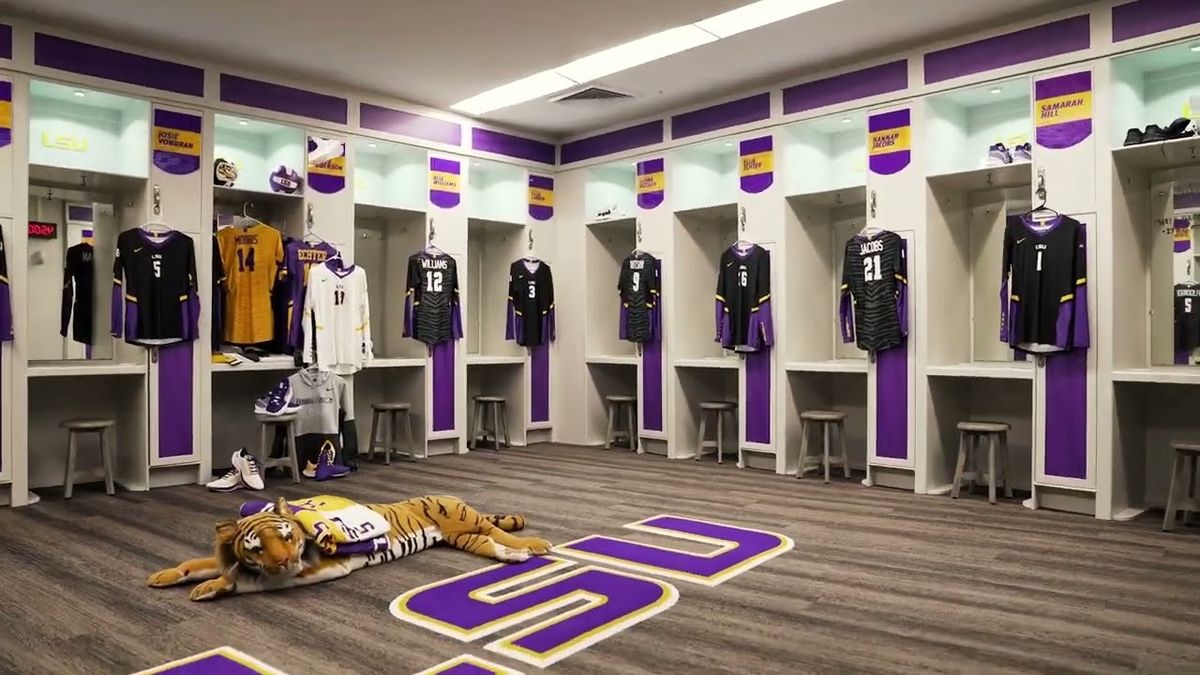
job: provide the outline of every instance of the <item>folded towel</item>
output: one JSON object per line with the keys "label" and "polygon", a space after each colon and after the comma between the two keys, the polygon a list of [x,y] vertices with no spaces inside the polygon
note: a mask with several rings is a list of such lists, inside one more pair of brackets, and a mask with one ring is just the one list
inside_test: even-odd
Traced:
{"label": "folded towel", "polygon": [[[287,503],[309,539],[313,540],[327,555],[352,555],[382,551],[388,548],[389,523],[383,516],[356,502],[341,497],[324,495]],[[273,502],[256,500],[242,504],[240,511],[242,517],[273,510],[275,506]]]}

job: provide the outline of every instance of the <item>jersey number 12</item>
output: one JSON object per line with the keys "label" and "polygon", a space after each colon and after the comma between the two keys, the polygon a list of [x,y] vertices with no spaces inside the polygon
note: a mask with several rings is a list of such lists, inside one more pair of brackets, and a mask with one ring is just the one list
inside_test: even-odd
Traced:
{"label": "jersey number 12", "polygon": [[429,292],[441,292],[443,289],[443,273],[440,271],[427,271],[426,276],[427,276],[426,291]]}
{"label": "jersey number 12", "polygon": [[882,280],[881,257],[877,254],[872,256],[866,256],[863,260],[865,281],[869,282]]}

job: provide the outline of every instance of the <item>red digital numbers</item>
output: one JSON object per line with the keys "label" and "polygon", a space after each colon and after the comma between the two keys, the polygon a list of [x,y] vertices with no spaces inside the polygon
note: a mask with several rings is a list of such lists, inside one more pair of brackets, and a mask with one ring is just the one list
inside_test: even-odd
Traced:
{"label": "red digital numbers", "polygon": [[28,225],[28,237],[32,239],[53,239],[57,238],[58,232],[58,225],[54,223],[34,221],[30,221]]}

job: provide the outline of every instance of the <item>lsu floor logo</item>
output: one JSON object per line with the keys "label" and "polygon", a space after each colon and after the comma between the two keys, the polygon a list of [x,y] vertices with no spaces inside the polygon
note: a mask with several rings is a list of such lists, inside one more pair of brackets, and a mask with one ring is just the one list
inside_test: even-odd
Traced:
{"label": "lsu floor logo", "polygon": [[[495,565],[410,590],[392,601],[389,611],[399,619],[467,643],[490,637],[484,649],[542,669],[671,608],[679,599],[679,591],[673,584],[647,575],[715,587],[794,548],[794,542],[785,535],[679,516],[661,515],[625,525],[627,529],[713,546],[710,552],[698,553],[600,535],[588,536],[554,548],[556,555],[534,558],[518,565]],[[512,672],[500,670],[475,670],[483,664],[453,661],[426,672]],[[578,564],[567,556],[593,564]]]}

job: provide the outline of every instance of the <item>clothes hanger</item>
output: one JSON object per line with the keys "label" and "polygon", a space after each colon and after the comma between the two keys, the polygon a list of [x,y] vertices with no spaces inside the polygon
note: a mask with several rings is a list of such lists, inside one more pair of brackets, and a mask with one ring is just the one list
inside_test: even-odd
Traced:
{"label": "clothes hanger", "polygon": [[637,219],[635,226],[635,246],[631,253],[634,257],[640,257],[643,253],[640,247],[643,240],[643,232],[641,220]]}
{"label": "clothes hanger", "polygon": [[1023,217],[1034,222],[1045,222],[1061,216],[1059,212],[1047,206],[1047,192],[1045,184],[1045,179],[1044,170],[1039,169],[1038,174],[1038,184],[1035,193],[1036,197],[1041,200],[1040,204],[1024,214]]}
{"label": "clothes hanger", "polygon": [[744,238],[747,220],[745,207],[740,207],[739,230],[741,237],[734,242],[732,247],[743,252],[750,249],[756,245],[754,242]]}
{"label": "clothes hanger", "polygon": [[540,264],[540,259],[533,255],[534,243],[534,237],[532,229],[529,229],[527,233],[528,243],[527,242],[528,254],[522,258],[527,263],[535,264],[531,269],[536,269],[536,264]]}
{"label": "clothes hanger", "polygon": [[171,227],[164,222],[162,218],[162,210],[160,189],[158,185],[153,185],[153,203],[152,218],[141,225],[141,229],[148,234],[157,237],[164,237],[175,231]]}
{"label": "clothes hanger", "polygon": [[424,252],[435,255],[446,255],[445,252],[434,244],[434,240],[436,236],[436,229],[434,219],[430,216],[428,223],[428,233],[427,244],[424,250]]}
{"label": "clothes hanger", "polygon": [[884,230],[882,228],[874,224],[877,213],[877,199],[875,191],[871,191],[869,209],[870,217],[866,222],[863,228],[859,231],[858,236],[864,238],[872,238]]}
{"label": "clothes hanger", "polygon": [[242,220],[241,225],[243,229],[247,229],[255,224],[267,226],[267,224],[260,220],[249,214],[249,208],[255,205],[252,201],[246,201],[243,206]]}

